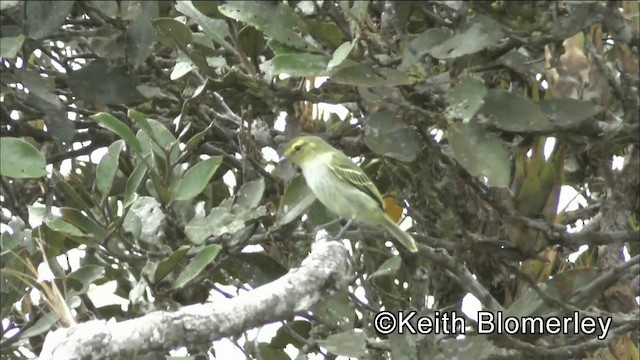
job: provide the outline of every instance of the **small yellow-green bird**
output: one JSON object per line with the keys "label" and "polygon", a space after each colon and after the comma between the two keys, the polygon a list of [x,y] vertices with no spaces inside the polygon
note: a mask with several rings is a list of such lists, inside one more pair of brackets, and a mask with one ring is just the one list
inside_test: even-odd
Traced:
{"label": "small yellow-green bird", "polygon": [[300,168],[308,186],[320,202],[332,212],[345,219],[382,227],[388,231],[407,249],[413,253],[419,252],[413,238],[399,227],[385,212],[383,199],[378,190],[362,169],[353,163],[349,157],[317,136],[299,136],[288,143],[284,152],[284,157],[289,159]]}

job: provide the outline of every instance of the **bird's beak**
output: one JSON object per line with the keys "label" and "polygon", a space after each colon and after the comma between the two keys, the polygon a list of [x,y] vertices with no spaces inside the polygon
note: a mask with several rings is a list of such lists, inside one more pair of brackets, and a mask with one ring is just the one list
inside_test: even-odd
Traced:
{"label": "bird's beak", "polygon": [[282,155],[279,159],[279,163],[283,163],[284,162],[288,159],[287,157],[283,155],[283,157]]}

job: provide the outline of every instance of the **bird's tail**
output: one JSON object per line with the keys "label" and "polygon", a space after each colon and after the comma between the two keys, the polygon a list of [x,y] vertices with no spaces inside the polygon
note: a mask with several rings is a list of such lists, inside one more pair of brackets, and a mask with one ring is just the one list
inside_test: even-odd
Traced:
{"label": "bird's tail", "polygon": [[384,216],[385,220],[384,226],[386,230],[390,232],[409,252],[413,253],[417,253],[418,251],[417,245],[411,235],[399,228],[397,224],[393,220],[387,216]]}

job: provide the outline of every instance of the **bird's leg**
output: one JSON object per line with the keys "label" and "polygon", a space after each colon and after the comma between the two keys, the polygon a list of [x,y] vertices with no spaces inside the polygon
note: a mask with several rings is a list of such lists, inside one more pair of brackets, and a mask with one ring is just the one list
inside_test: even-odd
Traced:
{"label": "bird's leg", "polygon": [[344,227],[340,230],[336,236],[334,236],[334,239],[339,240],[341,240],[342,236],[345,234],[348,229],[352,224],[353,223],[353,219],[349,219],[351,220],[348,220]]}
{"label": "bird's leg", "polygon": [[321,230],[326,228],[334,224],[339,222],[342,219],[339,217],[327,223],[320,225],[315,228],[314,233],[316,233]]}

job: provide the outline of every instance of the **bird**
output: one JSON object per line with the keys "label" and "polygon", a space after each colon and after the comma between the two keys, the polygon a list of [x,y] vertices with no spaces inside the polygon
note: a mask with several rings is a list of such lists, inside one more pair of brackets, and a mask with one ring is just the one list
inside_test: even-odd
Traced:
{"label": "bird", "polygon": [[304,178],[308,186],[319,201],[332,212],[348,221],[346,227],[353,221],[383,228],[396,238],[399,243],[412,253],[417,253],[418,249],[416,243],[411,235],[401,229],[386,213],[383,199],[379,191],[363,170],[358,166],[346,155],[318,136],[304,135],[287,142],[281,162],[288,159],[301,170]]}

